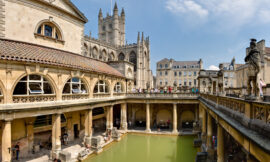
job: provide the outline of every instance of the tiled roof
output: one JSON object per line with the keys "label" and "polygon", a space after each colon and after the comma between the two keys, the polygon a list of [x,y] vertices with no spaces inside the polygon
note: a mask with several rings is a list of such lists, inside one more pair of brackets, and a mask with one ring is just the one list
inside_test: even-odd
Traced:
{"label": "tiled roof", "polygon": [[105,63],[100,61],[69,52],[51,48],[46,47],[38,45],[27,43],[4,39],[0,39],[0,60],[5,60],[16,61],[36,63],[51,65],[77,69],[82,70],[89,71],[121,77],[125,77],[121,73],[112,67]]}

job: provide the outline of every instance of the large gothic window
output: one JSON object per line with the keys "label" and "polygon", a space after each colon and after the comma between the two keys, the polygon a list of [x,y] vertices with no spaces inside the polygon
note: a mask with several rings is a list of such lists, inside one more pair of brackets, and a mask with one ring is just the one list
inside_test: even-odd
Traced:
{"label": "large gothic window", "polygon": [[97,82],[94,88],[94,93],[109,93],[109,87],[107,83],[105,82],[107,81],[101,80]]}
{"label": "large gothic window", "polygon": [[134,65],[134,71],[138,70],[137,69],[137,58],[136,53],[132,51],[130,54],[129,58],[129,62],[133,63]]}
{"label": "large gothic window", "polygon": [[80,78],[75,77],[70,79],[69,79],[65,85],[63,90],[63,94],[86,94],[87,92],[87,90],[85,84]]}
{"label": "large gothic window", "polygon": [[124,61],[125,59],[125,55],[122,53],[121,52],[118,56],[118,61]]}
{"label": "large gothic window", "polygon": [[41,24],[40,24],[37,29],[38,30],[34,32],[38,35],[39,35],[52,38],[59,40],[62,40],[62,36],[60,30],[56,25],[51,22],[45,22]]}
{"label": "large gothic window", "polygon": [[114,93],[121,93],[125,90],[122,89],[124,88],[120,82],[117,82],[114,87]]}
{"label": "large gothic window", "polygon": [[49,94],[53,94],[53,91],[50,84],[43,76],[37,75],[29,75],[24,77],[19,81],[14,90],[13,95],[34,95]]}

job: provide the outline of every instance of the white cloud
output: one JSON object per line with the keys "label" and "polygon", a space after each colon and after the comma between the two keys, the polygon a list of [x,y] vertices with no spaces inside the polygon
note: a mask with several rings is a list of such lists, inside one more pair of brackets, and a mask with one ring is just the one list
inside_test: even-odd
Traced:
{"label": "white cloud", "polygon": [[167,10],[177,15],[188,19],[190,15],[196,15],[198,16],[196,20],[201,19],[208,19],[211,23],[213,19],[215,23],[218,27],[225,27],[229,29],[235,29],[254,22],[254,23],[261,24],[266,23],[270,23],[270,0],[166,0],[166,6]]}
{"label": "white cloud", "polygon": [[210,65],[208,69],[206,70],[219,70],[219,68],[218,67],[214,65]]}
{"label": "white cloud", "polygon": [[166,4],[166,8],[170,11],[176,14],[187,14],[191,15],[198,16],[201,18],[207,17],[208,15],[208,10],[205,9],[199,4],[194,1],[190,0],[168,0]]}

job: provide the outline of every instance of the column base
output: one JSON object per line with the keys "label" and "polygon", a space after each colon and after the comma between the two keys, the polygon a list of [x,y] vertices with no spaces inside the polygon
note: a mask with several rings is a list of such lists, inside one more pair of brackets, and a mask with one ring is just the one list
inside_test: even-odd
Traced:
{"label": "column base", "polygon": [[174,130],[173,129],[172,134],[178,134],[180,133],[176,130]]}
{"label": "column base", "polygon": [[147,133],[151,133],[151,129],[146,129],[145,132]]}

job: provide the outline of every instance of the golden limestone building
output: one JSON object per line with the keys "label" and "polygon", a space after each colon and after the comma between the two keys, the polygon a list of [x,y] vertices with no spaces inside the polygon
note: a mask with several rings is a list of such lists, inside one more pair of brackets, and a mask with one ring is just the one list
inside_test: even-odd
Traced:
{"label": "golden limestone building", "polygon": [[[12,149],[16,143],[20,142],[20,157],[27,156],[33,149],[37,143],[44,143],[52,141],[52,157],[61,149],[61,143],[58,137],[66,131],[71,139],[90,136],[91,130],[86,128],[92,127],[92,110],[89,110],[90,106],[78,106],[84,103],[96,102],[97,98],[105,97],[109,98],[120,97],[134,87],[141,88],[153,87],[152,73],[150,69],[150,46],[149,37],[145,38],[139,34],[137,44],[125,44],[125,16],[124,9],[119,17],[117,5],[115,5],[113,15],[103,18],[101,10],[98,17],[99,25],[99,40],[84,35],[84,26],[88,20],[70,0],[0,0],[0,99],[2,112],[1,113],[1,127],[0,131],[1,137],[1,153],[2,161],[11,161]],[[103,129],[104,120],[104,109],[97,109],[93,112],[96,122],[93,127],[97,129]],[[99,107],[110,106],[105,112],[109,112],[111,101],[100,103]],[[84,102],[75,102],[80,99],[85,99]],[[69,104],[74,106],[72,108],[64,106]],[[47,108],[37,110],[38,106]],[[107,120],[107,126],[111,122]]]}

